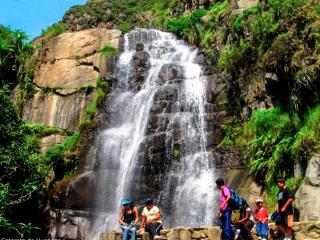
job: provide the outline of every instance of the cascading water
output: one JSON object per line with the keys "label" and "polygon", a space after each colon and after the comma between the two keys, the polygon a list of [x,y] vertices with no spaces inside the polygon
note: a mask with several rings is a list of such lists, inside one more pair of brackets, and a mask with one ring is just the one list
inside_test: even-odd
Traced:
{"label": "cascading water", "polygon": [[[108,124],[106,129],[98,136],[95,160],[95,170],[97,174],[97,185],[95,205],[98,215],[87,238],[99,237],[100,233],[118,228],[117,217],[119,212],[121,199],[129,197],[142,199],[144,194],[150,193],[158,198],[158,205],[162,211],[165,226],[171,226],[184,225],[188,226],[211,225],[213,220],[213,182],[214,172],[212,164],[212,157],[208,140],[205,117],[207,113],[206,106],[206,91],[207,79],[203,75],[201,66],[196,63],[197,49],[189,47],[185,42],[177,40],[173,35],[155,30],[136,29],[125,35],[124,40],[124,50],[119,59],[115,73],[117,80],[114,84],[106,102]],[[161,163],[153,164],[155,159],[160,159]]]}

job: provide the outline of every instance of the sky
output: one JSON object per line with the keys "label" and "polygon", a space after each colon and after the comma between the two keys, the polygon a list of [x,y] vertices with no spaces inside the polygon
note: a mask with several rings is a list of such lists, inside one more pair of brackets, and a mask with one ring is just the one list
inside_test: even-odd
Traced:
{"label": "sky", "polygon": [[41,31],[56,22],[62,19],[64,14],[71,6],[84,4],[87,0],[0,0],[0,24],[10,28],[12,30],[22,30],[29,36],[29,40],[41,35]]}

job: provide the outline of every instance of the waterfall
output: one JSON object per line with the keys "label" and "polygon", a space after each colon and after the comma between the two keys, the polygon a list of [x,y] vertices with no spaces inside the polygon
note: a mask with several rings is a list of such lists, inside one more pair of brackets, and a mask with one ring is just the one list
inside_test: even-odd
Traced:
{"label": "waterfall", "polygon": [[97,138],[94,160],[94,171],[96,171],[97,183],[94,206],[97,216],[87,239],[98,238],[100,233],[118,228],[117,216],[121,207],[120,202],[122,198],[132,198],[136,201],[141,201],[147,194],[154,197],[161,211],[165,226],[195,226],[212,225],[213,219],[214,190],[213,186],[214,172],[212,150],[208,141],[208,127],[205,119],[208,114],[206,90],[208,78],[204,75],[201,67],[196,61],[198,50],[188,45],[171,34],[155,30],[136,29],[124,35],[124,52],[120,55],[115,72],[117,81],[113,85],[105,106],[107,114],[107,127],[101,131]]}

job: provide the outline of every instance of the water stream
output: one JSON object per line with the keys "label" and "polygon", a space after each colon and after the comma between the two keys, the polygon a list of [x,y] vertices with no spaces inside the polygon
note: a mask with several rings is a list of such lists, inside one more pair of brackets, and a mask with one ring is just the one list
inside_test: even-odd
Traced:
{"label": "water stream", "polygon": [[[196,63],[197,49],[189,46],[171,34],[155,30],[135,29],[124,36],[124,52],[120,55],[115,72],[117,80],[113,85],[106,104],[108,115],[108,121],[107,128],[100,133],[97,139],[94,163],[96,174],[98,180],[94,206],[98,213],[87,239],[99,238],[100,233],[118,228],[117,218],[120,208],[120,202],[122,198],[139,196],[148,192],[148,182],[144,176],[144,172],[153,171],[149,175],[153,174],[159,183],[159,188],[156,194],[156,202],[162,211],[162,215],[165,226],[197,226],[212,225],[214,197],[213,185],[214,173],[211,150],[208,141],[208,132],[205,119],[207,113],[206,106],[207,77],[203,75],[202,67]],[[165,167],[160,172],[155,170],[161,163],[154,167],[152,161],[148,170],[143,170],[143,159],[150,159],[150,156],[161,156],[161,161],[166,162]],[[165,151],[156,151],[156,147],[152,145],[157,143],[157,139],[161,139],[158,148],[165,148]],[[144,189],[139,190],[139,186],[147,186]],[[136,46],[140,47],[137,54]],[[145,46],[143,51],[141,43]]]}

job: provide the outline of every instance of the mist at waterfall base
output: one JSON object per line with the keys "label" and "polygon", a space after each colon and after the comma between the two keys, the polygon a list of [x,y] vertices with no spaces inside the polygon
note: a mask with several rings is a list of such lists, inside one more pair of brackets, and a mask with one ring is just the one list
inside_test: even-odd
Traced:
{"label": "mist at waterfall base", "polygon": [[[101,131],[96,140],[96,148],[93,163],[97,178],[94,206],[97,216],[86,239],[99,238],[100,233],[119,228],[117,217],[121,208],[120,203],[122,198],[131,198],[142,205],[145,195],[154,196],[156,204],[160,209],[165,227],[182,226],[209,226],[213,224],[215,202],[214,201],[214,169],[213,158],[208,140],[206,117],[209,113],[206,108],[206,93],[208,78],[204,76],[201,66],[196,61],[198,50],[177,39],[174,35],[156,30],[136,29],[124,35],[124,51],[119,57],[115,71],[116,80],[106,101],[105,107],[108,114],[106,127]],[[160,159],[161,163],[154,164],[154,159]],[[140,50],[136,52],[136,46],[140,46]]]}

